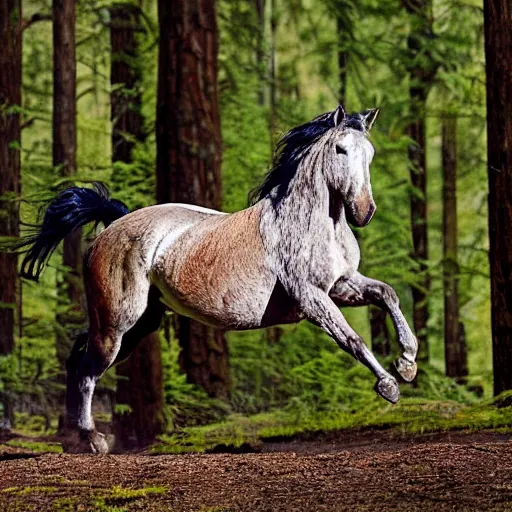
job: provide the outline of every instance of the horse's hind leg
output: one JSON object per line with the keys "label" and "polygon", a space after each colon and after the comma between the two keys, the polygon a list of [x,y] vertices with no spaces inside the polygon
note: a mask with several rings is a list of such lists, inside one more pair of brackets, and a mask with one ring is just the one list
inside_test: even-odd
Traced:
{"label": "horse's hind leg", "polygon": [[105,371],[113,364],[120,351],[123,335],[133,327],[144,313],[148,301],[149,283],[145,277],[132,275],[128,285],[124,289],[101,288],[97,282],[86,282],[87,290],[89,319],[90,323],[86,349],[80,351],[73,362],[74,376],[68,380],[68,409],[71,414],[70,420],[79,431],[82,439],[88,441],[93,452],[98,453],[107,453],[109,449],[105,436],[96,431],[92,414],[92,401],[95,388],[98,380]]}

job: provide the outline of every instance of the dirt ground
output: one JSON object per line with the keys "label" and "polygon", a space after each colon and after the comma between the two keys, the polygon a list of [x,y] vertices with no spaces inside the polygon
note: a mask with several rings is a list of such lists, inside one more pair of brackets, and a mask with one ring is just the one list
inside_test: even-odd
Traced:
{"label": "dirt ground", "polygon": [[490,432],[474,434],[455,433],[403,438],[395,433],[366,431],[334,434],[288,442],[267,443],[255,448],[253,453],[221,453],[174,455],[154,455],[140,454],[103,456],[48,454],[34,456],[17,449],[0,455],[0,511],[94,511],[115,512],[136,510],[147,511],[353,511],[512,511],[512,445],[507,436]]}

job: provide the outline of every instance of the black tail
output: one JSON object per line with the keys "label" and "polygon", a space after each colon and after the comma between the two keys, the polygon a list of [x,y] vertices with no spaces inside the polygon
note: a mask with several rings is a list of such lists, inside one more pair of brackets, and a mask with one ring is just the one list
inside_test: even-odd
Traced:
{"label": "black tail", "polygon": [[76,229],[91,222],[102,223],[106,226],[121,217],[129,213],[127,206],[119,200],[110,199],[108,189],[103,183],[93,183],[93,188],[71,187],[59,193],[48,205],[45,210],[42,224],[34,227],[34,231],[17,242],[12,248],[26,254],[21,265],[20,276],[37,281],[48,260],[60,242],[69,234]]}

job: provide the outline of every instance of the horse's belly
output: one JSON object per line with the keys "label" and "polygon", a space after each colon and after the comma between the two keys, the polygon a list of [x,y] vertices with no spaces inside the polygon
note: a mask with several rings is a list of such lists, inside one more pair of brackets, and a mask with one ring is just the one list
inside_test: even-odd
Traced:
{"label": "horse's belly", "polygon": [[240,296],[237,301],[230,298],[226,300],[226,296],[217,300],[212,301],[206,294],[185,292],[164,286],[161,300],[175,313],[188,317],[209,325],[227,330],[240,330],[253,329],[261,327],[265,309],[259,300],[245,300]]}

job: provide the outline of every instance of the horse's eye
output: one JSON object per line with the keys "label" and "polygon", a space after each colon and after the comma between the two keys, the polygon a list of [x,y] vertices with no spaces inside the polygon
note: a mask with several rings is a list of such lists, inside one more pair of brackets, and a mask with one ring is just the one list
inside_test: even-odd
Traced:
{"label": "horse's eye", "polygon": [[337,144],[336,147],[336,153],[339,154],[347,155],[347,150],[343,147]]}

